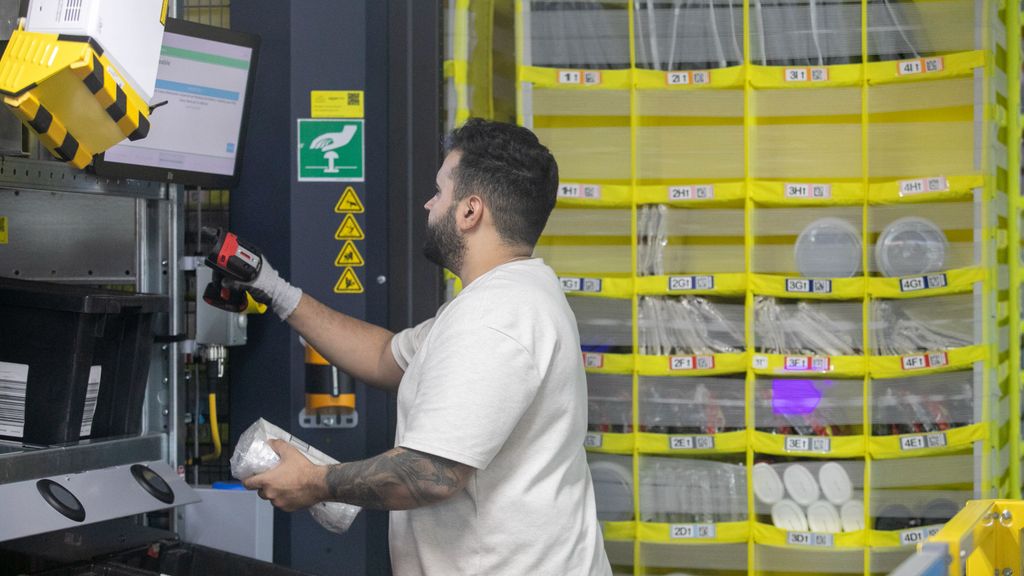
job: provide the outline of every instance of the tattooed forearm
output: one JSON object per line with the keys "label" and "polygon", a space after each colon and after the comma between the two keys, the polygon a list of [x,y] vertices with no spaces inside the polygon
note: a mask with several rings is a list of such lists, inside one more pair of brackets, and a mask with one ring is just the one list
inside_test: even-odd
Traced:
{"label": "tattooed forearm", "polygon": [[328,468],[325,479],[329,499],[374,509],[402,510],[420,507],[447,499],[463,488],[473,468],[463,464],[435,456],[399,447],[373,458],[361,461],[333,465]]}

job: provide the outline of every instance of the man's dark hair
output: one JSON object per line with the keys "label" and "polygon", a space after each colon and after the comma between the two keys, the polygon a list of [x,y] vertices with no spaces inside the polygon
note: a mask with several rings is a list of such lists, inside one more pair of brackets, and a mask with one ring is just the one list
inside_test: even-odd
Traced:
{"label": "man's dark hair", "polygon": [[511,124],[472,118],[447,136],[444,147],[445,155],[457,150],[462,155],[452,175],[454,183],[454,199],[458,201],[474,194],[481,196],[492,213],[497,230],[502,240],[509,245],[535,246],[555,205],[559,179],[557,163],[550,152],[530,130]]}

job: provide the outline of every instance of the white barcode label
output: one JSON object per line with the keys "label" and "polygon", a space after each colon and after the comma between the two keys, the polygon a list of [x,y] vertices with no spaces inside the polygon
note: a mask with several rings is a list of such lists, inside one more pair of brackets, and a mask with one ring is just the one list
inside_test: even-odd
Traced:
{"label": "white barcode label", "polygon": [[933,433],[928,434],[905,436],[900,437],[900,448],[904,451],[910,451],[931,448],[941,448],[947,446],[947,439],[945,433]]}
{"label": "white barcode label", "polygon": [[827,68],[821,67],[801,67],[797,68],[784,68],[784,78],[786,82],[820,82],[827,81],[829,77]]}
{"label": "white barcode label", "polygon": [[933,352],[933,353],[910,355],[901,357],[901,365],[903,370],[915,370],[940,367],[945,366],[949,364],[948,354],[945,352]]}
{"label": "white barcode label", "polygon": [[588,433],[585,437],[584,442],[584,446],[590,448],[600,448],[603,443],[603,435],[599,433]]}
{"label": "white barcode label", "polygon": [[601,186],[594,184],[560,183],[558,190],[558,197],[563,198],[580,199],[599,200],[601,197]]}
{"label": "white barcode label", "polygon": [[22,438],[24,434],[26,394],[29,365],[4,362],[0,362],[0,436]]}
{"label": "white barcode label", "polygon": [[90,368],[88,384],[80,433],[81,437],[86,437],[90,436],[94,417],[96,410],[100,387],[102,372],[102,366],[96,365]]}
{"label": "white barcode label", "polygon": [[671,436],[669,439],[669,448],[672,450],[710,450],[715,448],[715,441],[713,436],[705,435],[699,435],[697,436]]}
{"label": "white barcode label", "polygon": [[715,365],[714,356],[708,355],[700,355],[698,356],[671,356],[669,359],[669,369],[673,371],[690,370],[709,370],[714,369]]}
{"label": "white barcode label", "polygon": [[601,72],[592,70],[559,70],[558,75],[558,82],[561,84],[572,84],[597,85],[601,83]]}
{"label": "white barcode label", "polygon": [[714,280],[714,276],[705,275],[699,276],[670,276],[668,280],[668,290],[673,291],[706,290],[713,290],[715,285]]}
{"label": "white barcode label", "polygon": [[831,198],[831,184],[788,183],[784,183],[784,197],[788,199],[826,199]]}
{"label": "white barcode label", "polygon": [[830,548],[834,546],[834,538],[832,534],[826,533],[802,532],[788,532],[787,537],[787,543],[791,545],[795,545],[819,547],[823,547]]}
{"label": "white barcode label", "polygon": [[714,524],[674,524],[670,526],[670,539],[713,539],[716,535],[716,528]]}
{"label": "white barcode label", "polygon": [[946,274],[935,274],[931,275],[910,277],[900,279],[900,290],[903,292],[910,292],[930,289],[945,288],[948,284],[948,280]]}
{"label": "white barcode label", "polygon": [[752,368],[756,370],[765,370],[769,368],[769,360],[767,356],[761,355],[754,355],[752,359]]}
{"label": "white barcode label", "polygon": [[584,364],[586,368],[603,368],[604,364],[604,355],[599,353],[593,353],[585,352],[583,354]]}
{"label": "white barcode label", "polygon": [[832,284],[831,280],[817,280],[798,278],[786,278],[786,291],[793,293],[802,293],[827,294],[832,292]]}
{"label": "white barcode label", "polygon": [[944,192],[949,190],[949,185],[948,180],[943,176],[936,177],[917,179],[899,181],[899,192],[900,196],[912,195],[926,193]]}
{"label": "white barcode label", "polygon": [[785,356],[783,368],[786,371],[803,371],[826,372],[830,370],[830,357],[808,356]]}
{"label": "white barcode label", "polygon": [[898,75],[912,75],[916,74],[941,72],[944,68],[944,59],[941,57],[934,57],[930,58],[922,58],[899,61],[897,64],[897,69]]}
{"label": "white barcode label", "polygon": [[826,437],[786,436],[784,447],[787,452],[804,452],[827,453],[831,451],[830,439]]}
{"label": "white barcode label", "polygon": [[705,85],[710,83],[710,71],[674,71],[666,73],[666,83],[671,86],[690,85]]}
{"label": "white barcode label", "polygon": [[600,293],[602,289],[602,280],[594,278],[584,278],[560,277],[559,279],[563,291],[570,292],[581,292]]}
{"label": "white barcode label", "polygon": [[943,525],[935,525],[907,530],[900,532],[900,539],[901,545],[914,545],[925,541],[935,535],[942,529]]}
{"label": "white barcode label", "polygon": [[714,198],[714,186],[711,184],[703,184],[699,185],[673,186],[668,187],[668,197],[669,201],[702,200],[709,200]]}

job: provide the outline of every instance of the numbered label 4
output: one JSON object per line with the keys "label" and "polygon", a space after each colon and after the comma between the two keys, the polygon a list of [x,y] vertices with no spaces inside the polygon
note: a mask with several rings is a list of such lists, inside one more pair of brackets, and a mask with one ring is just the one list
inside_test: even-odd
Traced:
{"label": "numbered label 4", "polygon": [[674,524],[670,526],[670,538],[675,539],[713,539],[716,535],[716,527],[712,524]]}
{"label": "numbered label 4", "polygon": [[784,183],[784,197],[787,199],[827,199],[831,198],[831,184],[790,183]]}
{"label": "numbered label 4", "polygon": [[669,358],[669,369],[673,371],[692,370],[710,370],[714,369],[715,365],[714,357],[710,355],[701,355],[699,356],[673,356]]}
{"label": "numbered label 4", "polygon": [[945,352],[933,352],[933,353],[910,355],[901,357],[902,370],[915,370],[940,367],[945,366],[949,364],[948,354]]}
{"label": "numbered label 4", "polygon": [[714,186],[711,184],[701,184],[703,185],[670,186],[668,190],[668,197],[669,201],[706,200],[713,199],[714,195]]}
{"label": "numbered label 4", "polygon": [[947,446],[947,439],[945,433],[933,433],[929,434],[904,436],[900,437],[900,446],[901,450],[908,451],[930,448],[941,448]]}
{"label": "numbered label 4", "polygon": [[600,448],[603,443],[603,435],[599,433],[588,433],[585,437],[584,442],[584,446],[590,448]]}
{"label": "numbered label 4", "polygon": [[672,450],[712,450],[715,446],[714,437],[705,435],[697,435],[695,436],[671,436],[669,439],[669,448]]}
{"label": "numbered label 4", "polygon": [[829,548],[834,547],[834,539],[833,534],[808,532],[787,532],[787,543],[791,545],[795,545],[821,547],[825,547]]}
{"label": "numbered label 4", "polygon": [[790,436],[786,436],[784,447],[787,452],[804,452],[827,453],[831,452],[831,445],[830,438],[824,437]]}

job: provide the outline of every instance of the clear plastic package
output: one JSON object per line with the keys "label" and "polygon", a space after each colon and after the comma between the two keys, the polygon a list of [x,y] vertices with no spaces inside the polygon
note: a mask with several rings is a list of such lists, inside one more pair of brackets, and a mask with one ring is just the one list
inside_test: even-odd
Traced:
{"label": "clear plastic package", "polygon": [[[280,428],[261,418],[249,427],[240,437],[230,461],[232,475],[241,480],[272,469],[279,463],[280,459],[268,443],[269,439],[279,439],[287,442],[300,451],[311,462],[318,465],[338,464],[337,461]],[[346,532],[362,508],[339,502],[321,502],[309,508],[310,513],[317,522],[326,529],[339,534]]]}

